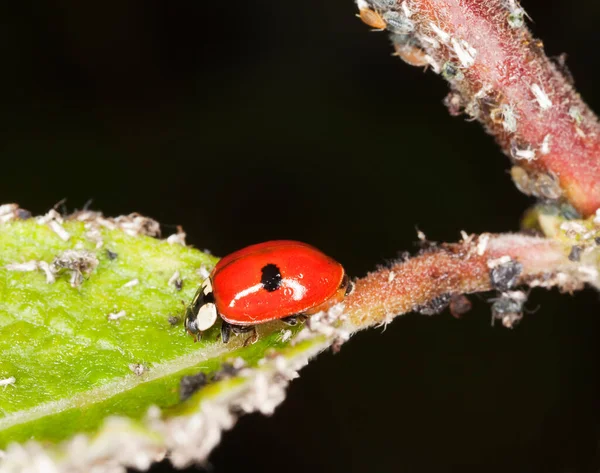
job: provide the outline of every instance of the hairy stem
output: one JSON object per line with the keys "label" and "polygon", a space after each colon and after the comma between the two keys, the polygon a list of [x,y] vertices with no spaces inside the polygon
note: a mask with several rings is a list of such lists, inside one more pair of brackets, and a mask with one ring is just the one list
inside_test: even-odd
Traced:
{"label": "hairy stem", "polygon": [[480,121],[514,163],[512,174],[516,185],[525,193],[547,199],[566,199],[583,215],[591,215],[600,205],[600,125],[596,117],[574,89],[571,78],[562,61],[553,62],[545,55],[541,41],[534,39],[524,23],[525,13],[516,0],[357,0],[362,18],[370,25],[384,27],[390,32],[397,54],[411,64],[429,66],[449,81],[451,90],[446,102],[452,114],[465,113]]}
{"label": "hairy stem", "polygon": [[[505,290],[523,283],[532,286],[559,286],[562,290],[571,291],[582,288],[584,282],[596,283],[597,271],[587,270],[586,261],[573,262],[568,257],[569,251],[566,245],[553,240],[516,234],[496,235],[484,234],[477,237],[471,236],[457,244],[444,244],[426,251],[415,257],[376,271],[357,281],[355,291],[347,298],[346,309],[353,326],[363,328],[391,321],[395,316],[416,310],[441,311],[446,305],[439,305],[440,300],[447,302],[449,295],[480,292],[494,289]],[[492,270],[502,264],[508,265],[520,264],[517,277],[503,288],[499,286],[502,280],[492,280]]]}

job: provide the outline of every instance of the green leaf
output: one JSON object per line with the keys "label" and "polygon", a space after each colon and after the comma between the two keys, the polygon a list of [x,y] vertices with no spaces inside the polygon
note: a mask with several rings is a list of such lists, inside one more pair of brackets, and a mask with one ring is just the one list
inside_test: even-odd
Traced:
{"label": "green leaf", "polygon": [[[9,468],[40,454],[58,464],[73,466],[67,453],[82,432],[92,460],[100,444],[106,452],[111,439],[119,438],[111,455],[103,455],[104,461],[144,468],[169,450],[179,466],[204,459],[224,428],[233,426],[231,409],[271,411],[283,398],[282,388],[309,356],[328,346],[328,338],[317,333],[300,343],[290,344],[302,327],[290,328],[278,322],[260,328],[258,343],[243,347],[247,335],[236,336],[226,345],[219,340],[219,326],[210,330],[198,344],[184,331],[182,323],[185,305],[218,259],[184,245],[149,237],[142,233],[155,233],[154,221],[135,215],[111,220],[92,212],[77,214],[65,222],[55,213],[39,219],[13,220],[0,225],[0,385],[0,449],[7,449],[2,467]],[[183,377],[204,373],[207,385],[182,403],[179,395]],[[213,425],[213,440],[190,437],[182,443],[181,435],[190,419],[196,419],[193,427]],[[139,454],[135,462],[119,457],[125,437],[147,455]],[[85,449],[80,444],[76,461],[83,461]],[[223,414],[217,424],[209,412]],[[187,441],[192,442],[196,450],[188,451]],[[41,450],[40,444],[56,446]],[[127,436],[115,436],[115,429]],[[37,443],[20,445],[32,439]],[[151,449],[140,449],[140,442]],[[213,409],[202,408],[207,402]]]}

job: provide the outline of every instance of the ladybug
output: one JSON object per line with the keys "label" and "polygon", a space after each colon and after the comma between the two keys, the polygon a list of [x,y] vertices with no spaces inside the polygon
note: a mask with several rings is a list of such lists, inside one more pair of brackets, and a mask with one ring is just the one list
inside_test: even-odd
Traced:
{"label": "ladybug", "polygon": [[280,240],[255,244],[237,251],[221,259],[200,287],[186,312],[185,325],[186,331],[198,340],[202,333],[214,325],[218,317],[222,318],[221,337],[224,343],[228,342],[231,333],[255,332],[247,341],[257,338],[255,325],[277,320],[293,325],[300,319],[326,309],[342,301],[352,291],[352,285],[341,264],[310,245],[298,241]]}

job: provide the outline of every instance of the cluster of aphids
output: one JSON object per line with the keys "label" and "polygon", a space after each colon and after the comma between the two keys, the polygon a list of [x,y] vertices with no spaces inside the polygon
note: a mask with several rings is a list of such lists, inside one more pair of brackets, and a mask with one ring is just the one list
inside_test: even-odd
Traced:
{"label": "cluster of aphids", "polygon": [[224,363],[218,371],[211,375],[200,372],[194,375],[185,376],[180,380],[179,392],[180,400],[184,401],[190,398],[194,394],[209,384],[233,377],[239,374],[239,373],[243,367],[241,360],[235,360],[234,363]]}
{"label": "cluster of aphids", "polygon": [[495,298],[491,299],[492,326],[496,320],[501,321],[502,325],[508,328],[512,328],[516,324],[523,318],[524,305],[527,299],[525,292],[519,290],[515,290],[520,276],[523,270],[522,264],[508,257],[505,257],[490,265],[490,280],[492,288],[498,291],[499,295]]}
{"label": "cluster of aphids", "polygon": [[382,31],[387,30],[390,34],[391,39],[395,50],[395,54],[409,64],[416,66],[427,66],[429,63],[425,52],[414,35],[415,26],[411,18],[412,14],[405,2],[399,2],[395,0],[357,0],[357,4],[359,9],[359,17],[363,22],[377,31]]}
{"label": "cluster of aphids", "polygon": [[[505,257],[493,262],[490,269],[490,280],[492,288],[498,292],[498,296],[491,299],[492,327],[497,319],[504,327],[513,328],[523,317],[524,307],[527,297],[525,292],[515,289],[523,269],[522,264],[515,260]],[[414,310],[424,315],[435,315],[449,308],[451,314],[457,319],[471,310],[471,302],[462,294],[443,294],[422,305],[415,306]]]}

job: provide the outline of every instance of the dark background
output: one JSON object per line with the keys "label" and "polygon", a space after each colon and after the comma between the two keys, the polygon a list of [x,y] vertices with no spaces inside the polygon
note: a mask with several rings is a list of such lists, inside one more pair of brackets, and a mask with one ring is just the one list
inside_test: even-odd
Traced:
{"label": "dark background", "polygon": [[[508,161],[477,124],[450,117],[441,102],[448,88],[441,78],[393,59],[385,34],[372,32],[356,18],[353,0],[103,1],[58,0],[4,5],[0,16],[1,172],[0,202],[17,202],[35,213],[42,213],[66,196],[68,208],[81,208],[89,198],[108,216],[136,211],[158,219],[170,234],[179,223],[187,230],[189,243],[221,255],[261,239],[290,238],[311,242],[344,263],[349,273],[358,276],[414,247],[416,224],[433,240],[457,240],[461,229],[471,232],[517,230],[521,213],[531,202],[514,189],[507,173]],[[211,457],[211,471],[312,472],[588,472],[598,467],[599,385],[597,295],[591,291],[573,297],[536,290],[527,306],[533,310],[515,331],[491,326],[486,296],[473,299],[477,308],[458,322],[447,313],[433,317],[407,315],[386,328],[356,335],[337,355],[325,354],[308,366],[290,388],[288,398],[271,419],[253,414],[242,419]],[[580,91],[593,108],[600,109],[597,80],[600,4],[596,1],[526,0],[524,6],[535,20],[533,27],[551,56],[565,52]],[[152,471],[168,471],[168,463]]]}

